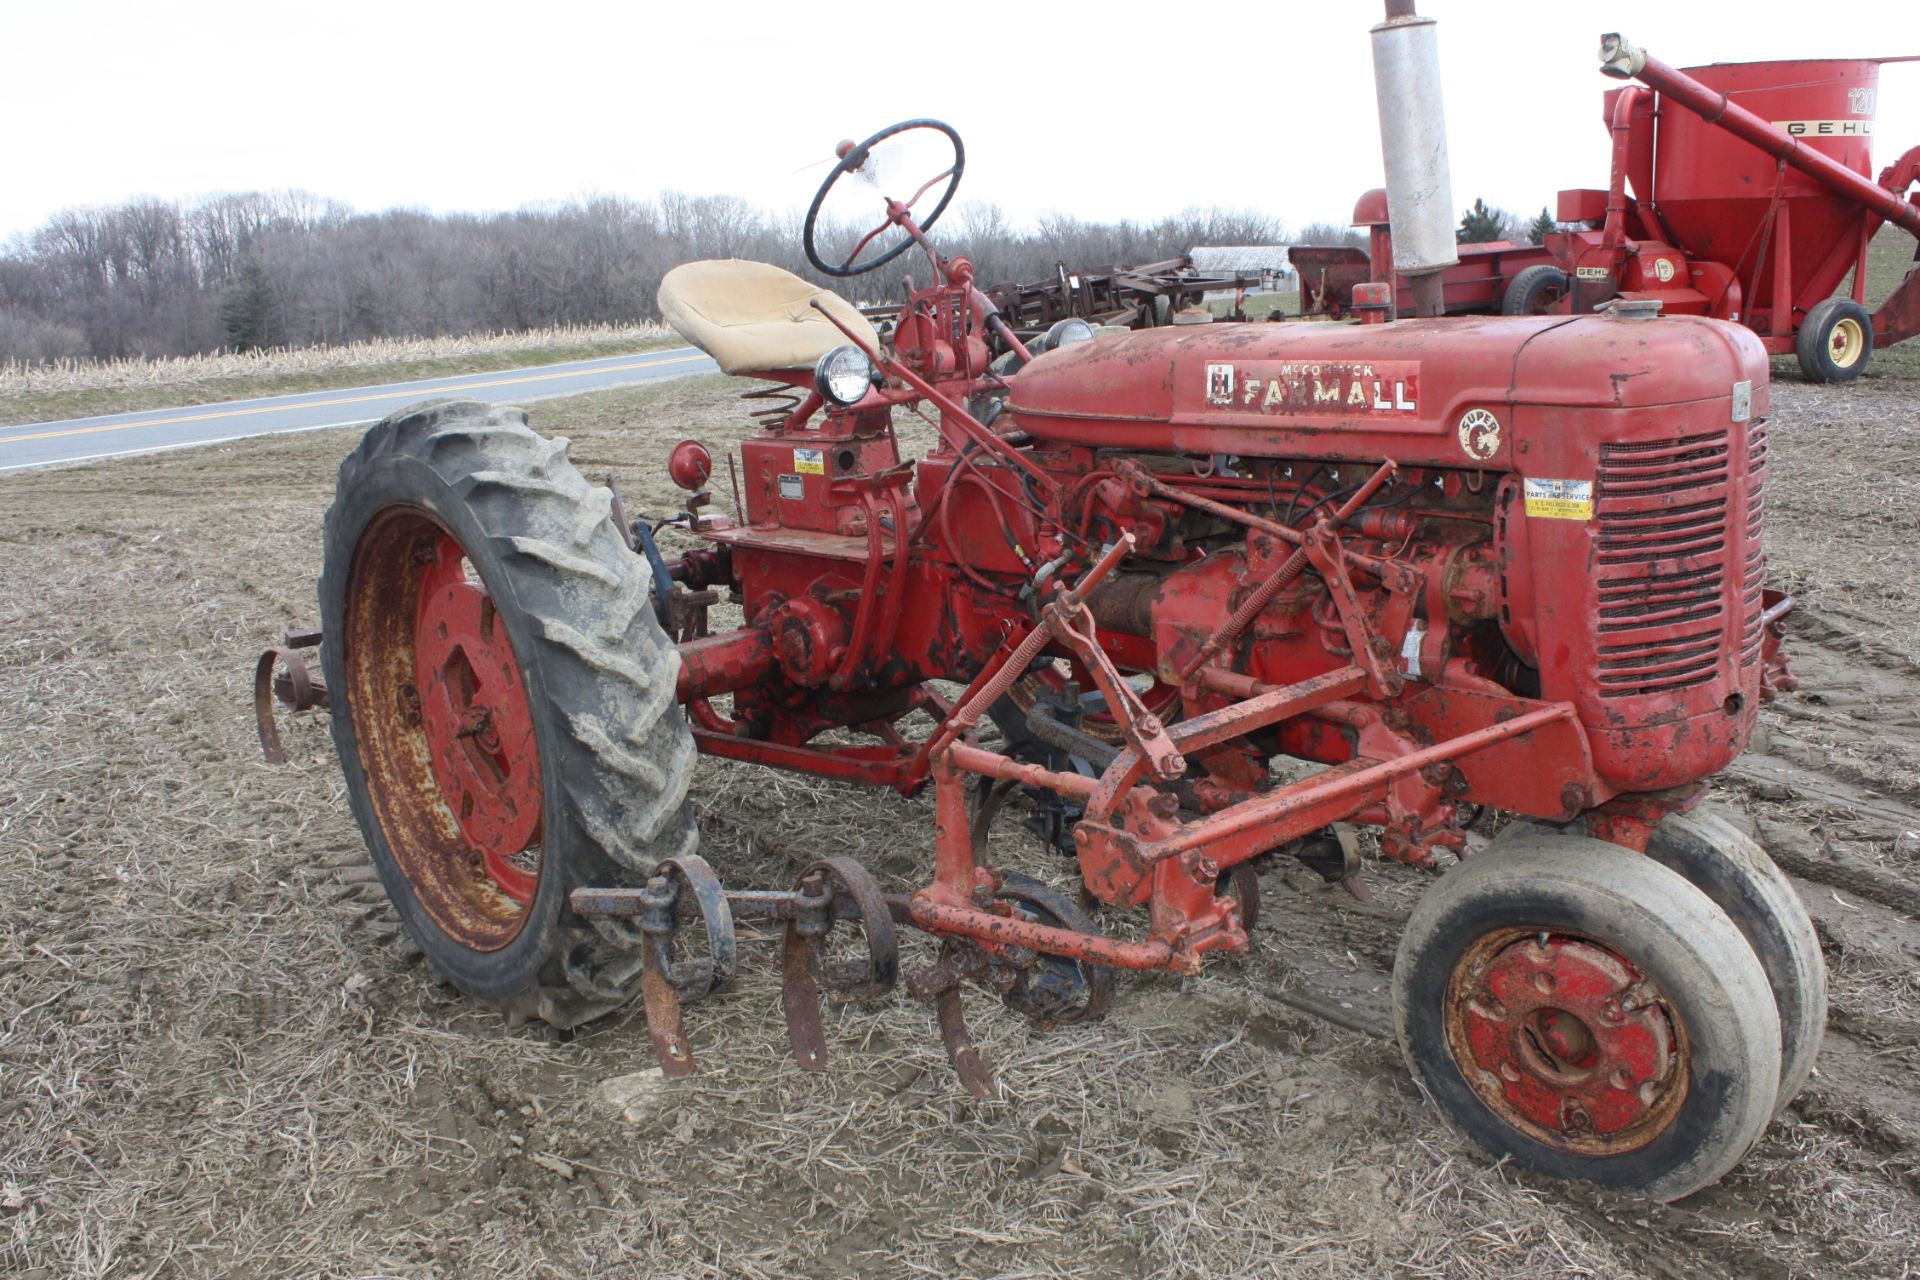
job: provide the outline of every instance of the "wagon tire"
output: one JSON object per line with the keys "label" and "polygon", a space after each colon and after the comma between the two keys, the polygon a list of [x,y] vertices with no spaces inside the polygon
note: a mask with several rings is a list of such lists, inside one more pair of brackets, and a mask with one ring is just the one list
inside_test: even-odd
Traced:
{"label": "wagon tire", "polygon": [[1788,878],[1759,845],[1720,814],[1707,808],[1663,819],[1648,843],[1647,855],[1683,876],[1721,907],[1746,938],[1764,970],[1775,999],[1782,1034],[1781,1075],[1775,1109],[1776,1116],[1799,1095],[1812,1074],[1824,1034],[1828,1007],[1826,967],[1819,940],[1804,903]]}
{"label": "wagon tire", "polygon": [[1832,383],[1850,381],[1865,371],[1873,352],[1873,327],[1871,317],[1864,306],[1847,298],[1829,298],[1817,304],[1807,315],[1795,337],[1795,351],[1804,377],[1811,383]]}
{"label": "wagon tire", "polygon": [[1392,983],[1396,1030],[1409,1067],[1449,1122],[1484,1153],[1551,1176],[1584,1180],[1664,1201],[1680,1198],[1712,1183],[1733,1167],[1757,1140],[1774,1113],[1781,1057],[1779,1018],[1761,964],[1736,925],[1709,897],[1666,866],[1613,844],[1574,835],[1503,840],[1446,873],[1416,906],[1398,951]]}
{"label": "wagon tire", "polygon": [[1501,314],[1509,316],[1526,316],[1554,314],[1556,307],[1567,299],[1569,278],[1564,270],[1550,264],[1537,264],[1521,269],[1510,281],[1502,297]]}
{"label": "wagon tire", "polygon": [[[691,735],[674,696],[680,657],[653,614],[648,563],[628,549],[611,519],[611,492],[587,482],[567,458],[568,442],[532,432],[522,409],[440,400],[413,406],[373,426],[341,466],[334,501],[326,514],[320,596],[331,725],[349,800],[388,898],[435,973],[472,998],[498,1006],[514,1021],[537,1018],[567,1029],[617,1009],[639,990],[641,962],[624,925],[575,916],[566,899],[577,887],[639,884],[657,861],[693,852],[698,840],[687,795],[695,758]],[[470,700],[454,734],[436,697],[457,709],[456,684]],[[444,623],[430,627],[443,598],[459,644],[449,650]]]}

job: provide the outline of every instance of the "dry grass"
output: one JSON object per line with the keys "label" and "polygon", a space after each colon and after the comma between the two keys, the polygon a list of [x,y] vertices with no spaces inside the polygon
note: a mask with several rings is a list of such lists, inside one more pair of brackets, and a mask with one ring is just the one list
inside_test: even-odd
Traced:
{"label": "dry grass", "polygon": [[0,363],[0,396],[202,382],[235,378],[302,374],[415,361],[451,359],[498,353],[591,345],[645,343],[675,336],[665,325],[645,321],[622,325],[573,325],[521,331],[422,338],[377,339],[340,345],[302,348],[280,347],[150,359],[67,359],[28,363],[10,358]]}
{"label": "dry grass", "polygon": [[496,370],[616,355],[680,343],[679,337],[663,325],[641,322],[614,326],[575,326],[488,335],[471,335],[429,339],[382,340],[338,346],[217,354],[177,359],[0,364],[0,424],[29,423]]}
{"label": "dry grass", "polygon": [[[1847,1025],[1810,1096],[1724,1184],[1684,1206],[1656,1209],[1481,1162],[1426,1107],[1390,1044],[1302,1017],[1270,994],[1299,985],[1378,1020],[1397,932],[1420,878],[1379,867],[1376,904],[1363,908],[1300,872],[1271,875],[1255,954],[1191,980],[1133,977],[1105,1024],[1041,1036],[972,996],[975,1027],[1007,1091],[1002,1102],[974,1103],[952,1081],[927,1010],[906,998],[829,1015],[830,1069],[808,1076],[785,1057],[770,946],[748,941],[738,990],[688,1010],[701,1073],[626,1120],[598,1098],[600,1084],[652,1065],[637,1010],[567,1037],[502,1024],[433,983],[396,931],[369,873],[320,721],[295,725],[293,766],[262,766],[250,735],[246,663],[265,637],[312,618],[319,519],[348,436],[319,432],[0,479],[0,873],[14,907],[0,927],[0,1272],[20,1276],[955,1277],[1911,1275],[1920,1205],[1900,1125],[1913,1125],[1914,1053],[1883,1052],[1873,1019],[1910,1016],[1912,990],[1879,981],[1915,956],[1916,925],[1854,906],[1832,936],[1857,942],[1835,988]],[[818,855],[851,853],[898,886],[928,873],[930,802],[706,760],[695,784],[708,856],[736,883],[781,884]],[[701,378],[542,406],[535,422],[567,436],[590,475],[617,468],[635,510],[671,509],[658,460],[680,434],[734,439],[742,422],[722,378]],[[1775,560],[1826,610],[1858,590],[1844,556],[1875,540],[1829,501],[1820,394],[1782,386],[1775,416],[1782,502],[1800,528],[1776,544]],[[1058,858],[1013,835],[1005,860],[1059,873]],[[1891,541],[1874,572],[1913,574],[1912,538]],[[1899,643],[1920,605],[1884,617],[1886,644]],[[1896,453],[1882,449],[1860,478],[1884,484]],[[1885,402],[1912,418],[1913,387]]]}

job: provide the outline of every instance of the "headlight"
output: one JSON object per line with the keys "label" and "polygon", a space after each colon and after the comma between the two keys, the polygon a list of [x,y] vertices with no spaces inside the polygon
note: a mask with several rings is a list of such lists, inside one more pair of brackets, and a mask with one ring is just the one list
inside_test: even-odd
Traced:
{"label": "headlight", "polygon": [[1055,350],[1062,347],[1092,340],[1096,335],[1093,325],[1084,318],[1070,317],[1054,323],[1043,337],[1042,343],[1047,351]]}
{"label": "headlight", "polygon": [[842,406],[851,405],[862,399],[874,387],[874,368],[870,359],[856,346],[844,345],[827,352],[816,365],[814,379],[816,391],[826,400]]}

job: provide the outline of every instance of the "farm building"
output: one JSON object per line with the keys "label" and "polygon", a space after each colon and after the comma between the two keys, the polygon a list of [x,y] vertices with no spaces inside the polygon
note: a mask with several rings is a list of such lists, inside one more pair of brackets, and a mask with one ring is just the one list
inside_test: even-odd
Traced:
{"label": "farm building", "polygon": [[[1269,293],[1290,290],[1296,287],[1297,280],[1289,259],[1289,246],[1196,246],[1190,252],[1193,268],[1204,273],[1225,273],[1232,272],[1259,273],[1260,286],[1247,292],[1254,294]],[[1209,299],[1229,296],[1224,292],[1207,295]]]}

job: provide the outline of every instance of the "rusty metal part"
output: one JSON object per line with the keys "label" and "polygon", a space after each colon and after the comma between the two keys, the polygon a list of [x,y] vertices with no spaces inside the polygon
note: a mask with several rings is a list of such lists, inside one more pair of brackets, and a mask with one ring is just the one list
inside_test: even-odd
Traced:
{"label": "rusty metal part", "polygon": [[[1239,636],[1309,564],[1312,555],[1309,543],[1304,542],[1261,583],[1221,625],[1182,670],[1181,681],[1191,680],[1196,672]],[[1331,533],[1370,500],[1379,488],[1398,471],[1398,464],[1389,459],[1384,461],[1361,487],[1330,517],[1321,523],[1320,530]]]}
{"label": "rusty metal part", "polygon": [[1259,875],[1251,863],[1241,863],[1222,872],[1215,881],[1215,891],[1219,896],[1230,899],[1238,905],[1241,926],[1249,935],[1253,932],[1261,913],[1261,903]]}
{"label": "rusty metal part", "polygon": [[[477,751],[499,763],[499,754],[537,768],[532,742],[499,740],[500,754],[471,734],[457,695],[474,691],[466,706],[487,705],[488,697],[462,684],[455,647],[418,634],[420,615],[427,600],[448,591],[468,591],[458,544],[433,512],[403,504],[380,511],[360,534],[348,576],[342,634],[327,641],[339,644],[345,687],[329,691],[346,702],[366,782],[367,799],[400,872],[437,930],[476,952],[499,950],[518,936],[529,918],[533,856],[539,825],[535,814],[533,843],[512,851],[496,840],[488,858],[475,858],[468,837],[447,815],[447,803],[460,804],[460,795],[449,796],[425,725],[430,713],[436,719],[441,753]],[[495,650],[482,664],[502,707],[516,697],[524,704],[524,683],[515,694],[499,647],[512,648],[502,634],[485,626],[479,601],[450,601],[449,617],[470,626],[481,648]],[[422,660],[440,659],[437,685]],[[430,712],[422,686],[445,703]],[[538,792],[514,787],[511,794],[537,798]],[[495,830],[507,830],[509,816],[504,813]]]}
{"label": "rusty metal part", "polygon": [[1625,958],[1598,942],[1566,935],[1512,928],[1491,931],[1473,943],[1457,964],[1446,991],[1445,1025],[1448,1044],[1468,1085],[1492,1111],[1521,1132],[1582,1155],[1615,1155],[1641,1149],[1667,1132],[1687,1096],[1691,1075],[1685,1025],[1657,985]]}
{"label": "rusty metal part", "polygon": [[1763,612],[1760,619],[1762,632],[1761,661],[1762,668],[1761,697],[1766,701],[1797,689],[1800,682],[1792,671],[1785,646],[1785,619],[1795,609],[1797,602],[1793,596],[1767,588],[1762,595]]}
{"label": "rusty metal part", "polygon": [[1170,968],[1176,956],[1170,944],[1159,941],[1138,942],[1109,938],[1017,919],[983,909],[948,906],[918,894],[909,901],[913,924],[931,933],[956,935],[998,945],[1018,946],[1074,960],[1083,960],[1117,968],[1153,969]]}
{"label": "rusty metal part", "polygon": [[[294,712],[329,706],[325,685],[313,678],[303,657],[297,650],[319,643],[319,632],[288,633],[285,644],[267,648],[256,662],[254,684],[254,704],[259,737],[265,763],[284,764],[288,758],[275,716],[273,703],[276,699]],[[275,669],[285,667],[284,675],[276,680]]]}
{"label": "rusty metal part", "polygon": [[[784,936],[782,1002],[794,1058],[804,1070],[821,1070],[828,1058],[819,1008],[822,988],[837,1001],[877,999],[891,990],[898,977],[898,954],[892,912],[872,875],[852,858],[836,857],[818,861],[804,871],[797,882],[798,896]],[[865,949],[864,958],[852,962],[831,960],[825,946],[835,924],[833,881],[838,881],[855,907]]]}
{"label": "rusty metal part", "polygon": [[[1114,974],[1105,966],[1057,956],[1025,953],[1015,949],[993,956],[993,963],[1006,972],[991,979],[1006,1005],[1041,1029],[1092,1022],[1106,1015],[1114,998]],[[1097,936],[1101,930],[1089,914],[1064,894],[1034,877],[1008,872],[993,897],[1010,908],[1014,916]]]}
{"label": "rusty metal part", "polygon": [[642,952],[642,994],[649,1035],[663,1074],[669,1078],[684,1078],[693,1072],[695,1064],[686,1031],[679,997],[672,984],[661,971],[651,947]]}
{"label": "rusty metal part", "polygon": [[945,1051],[964,1087],[977,1099],[990,1100],[997,1093],[992,1072],[974,1043],[964,1015],[961,990],[967,981],[983,979],[991,970],[992,960],[987,950],[974,940],[950,936],[943,940],[937,961],[909,976],[906,988],[915,999],[934,1003]]}

